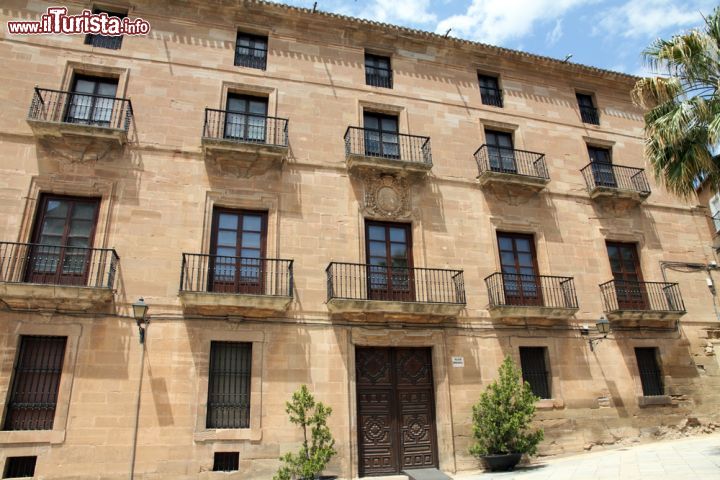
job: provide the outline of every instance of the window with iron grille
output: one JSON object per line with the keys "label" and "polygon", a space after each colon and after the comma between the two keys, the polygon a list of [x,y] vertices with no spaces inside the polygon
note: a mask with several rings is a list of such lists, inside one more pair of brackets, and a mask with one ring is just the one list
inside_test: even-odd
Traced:
{"label": "window with iron grille", "polygon": [[4,430],[52,430],[54,418],[66,344],[66,337],[36,336],[22,336],[14,367],[13,378],[9,395]]}
{"label": "window with iron grille", "polygon": [[478,79],[480,88],[482,104],[503,108],[503,101],[502,90],[500,90],[498,78],[493,76],[479,74]]}
{"label": "window with iron grille", "polygon": [[239,470],[239,452],[215,452],[214,456],[214,460],[213,471],[222,471],[226,472]]}
{"label": "window with iron grille", "polygon": [[658,359],[659,354],[657,348],[653,347],[637,347],[635,350],[640,377],[644,396],[657,396],[664,395],[664,388],[662,379],[662,375],[659,364]]}
{"label": "window with iron grille", "polygon": [[207,415],[207,428],[249,428],[251,365],[251,356],[252,344],[237,342],[211,342],[210,362],[209,367]]}
{"label": "window with iron grille", "polygon": [[387,88],[393,88],[393,83],[391,65],[389,57],[382,56],[365,53],[365,62],[366,84],[373,86]]}
{"label": "window with iron grille", "polygon": [[237,36],[234,65],[265,70],[266,66],[268,45],[268,37],[254,35],[238,32]]}
{"label": "window with iron grille", "polygon": [[4,471],[3,478],[20,478],[33,477],[34,475],[37,457],[35,456],[24,456],[20,457],[7,457]]}
{"label": "window with iron grille", "polygon": [[[91,45],[95,47],[110,49],[121,49],[123,36],[111,36],[101,35],[87,34],[85,38],[85,44]],[[127,13],[119,13],[98,9],[94,9],[92,13],[96,14],[105,13],[109,16],[117,17],[121,19],[127,17]]]}
{"label": "window with iron grille", "polygon": [[594,104],[592,95],[586,94],[577,93],[576,96],[581,114],[582,121],[585,123],[599,125],[599,117],[597,109]]}
{"label": "window with iron grille", "polygon": [[546,359],[547,349],[543,347],[520,347],[520,352],[522,376],[524,381],[529,383],[534,394],[543,399],[547,399],[551,398],[549,375]]}

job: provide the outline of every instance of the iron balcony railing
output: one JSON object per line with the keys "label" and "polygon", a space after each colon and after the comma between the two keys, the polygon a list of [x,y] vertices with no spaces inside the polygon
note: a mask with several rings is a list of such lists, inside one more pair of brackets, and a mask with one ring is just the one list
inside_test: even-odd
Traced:
{"label": "iron balcony railing", "polygon": [[366,66],[365,68],[366,84],[372,86],[387,88],[393,88],[393,79],[392,70]]}
{"label": "iron balcony railing", "polygon": [[608,313],[628,310],[654,312],[672,312],[683,313],[685,309],[678,283],[658,282],[647,282],[612,280],[600,285],[604,309]]}
{"label": "iron balcony railing", "polygon": [[344,136],[346,156],[357,155],[377,157],[411,163],[432,165],[432,157],[429,137],[402,134],[355,127],[348,127]]}
{"label": "iron balcony railing", "polygon": [[129,131],[130,125],[133,120],[133,112],[131,103],[129,99],[65,91],[42,89],[36,87],[34,93],[28,116],[30,120],[58,123],[63,123],[84,125]]}
{"label": "iron balcony railing", "polygon": [[0,282],[15,283],[32,283],[114,289],[119,257],[114,249],[61,246],[31,243],[0,242]]}
{"label": "iron balcony railing", "polygon": [[288,119],[248,113],[241,113],[230,111],[206,108],[203,134],[203,138],[228,140],[243,143],[252,143],[288,147]]}
{"label": "iron balcony railing", "polygon": [[578,308],[578,304],[573,277],[495,273],[485,278],[485,282],[488,290],[490,306],[530,306],[572,309]]}
{"label": "iron balcony railing", "polygon": [[484,143],[474,154],[480,174],[487,171],[520,175],[545,179],[549,179],[545,162],[545,154],[502,147],[491,146]]}
{"label": "iron balcony railing", "polygon": [[267,49],[262,49],[239,45],[237,45],[236,48],[234,65],[252,68],[265,70],[267,61]]}
{"label": "iron balcony railing", "polygon": [[497,89],[488,87],[480,87],[481,96],[481,100],[484,105],[489,105],[501,108],[503,107],[503,92],[501,89]]}
{"label": "iron balcony railing", "polygon": [[351,263],[331,262],[326,269],[327,279],[327,301],[334,299],[377,300],[403,302],[457,304],[464,305],[466,301],[465,296],[463,270],[423,268],[393,267]]}
{"label": "iron balcony railing", "polygon": [[588,106],[581,106],[579,107],[581,115],[581,118],[584,123],[599,125],[599,116],[598,109],[594,107]]}
{"label": "iron balcony railing", "polygon": [[189,292],[196,292],[242,294],[268,296],[293,296],[293,260],[281,259],[238,257],[209,254],[182,253],[180,291]]}
{"label": "iron balcony railing", "polygon": [[634,191],[644,195],[649,195],[651,191],[644,169],[622,166],[604,162],[591,162],[581,170],[589,191],[593,191],[597,188],[609,188],[613,189]]}

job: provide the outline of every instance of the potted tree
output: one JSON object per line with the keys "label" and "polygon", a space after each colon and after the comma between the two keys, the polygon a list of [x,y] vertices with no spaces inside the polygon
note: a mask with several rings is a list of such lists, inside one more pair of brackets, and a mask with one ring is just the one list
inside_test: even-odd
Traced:
{"label": "potted tree", "polygon": [[535,403],[539,398],[533,394],[530,385],[521,381],[521,373],[508,355],[499,368],[499,377],[481,395],[477,404],[473,406],[473,435],[475,442],[470,449],[470,453],[483,460],[490,471],[503,471],[512,470],[520,460],[523,454],[532,455],[536,452],[537,446],[544,436],[543,429],[531,430],[529,426],[535,414]]}
{"label": "potted tree", "polygon": [[298,453],[289,452],[279,458],[284,464],[274,476],[272,480],[330,480],[337,477],[318,475],[323,471],[330,460],[337,453],[334,447],[335,442],[327,425],[327,420],[332,412],[332,408],[326,406],[321,402],[316,402],[306,385],[302,385],[299,389],[293,393],[292,400],[286,403],[286,410],[292,423],[300,426],[303,434],[303,440],[302,445]]}

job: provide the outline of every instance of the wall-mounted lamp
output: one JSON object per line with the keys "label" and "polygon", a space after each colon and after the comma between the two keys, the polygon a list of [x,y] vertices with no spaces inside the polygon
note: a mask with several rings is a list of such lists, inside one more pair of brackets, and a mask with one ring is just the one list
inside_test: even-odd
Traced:
{"label": "wall-mounted lamp", "polygon": [[[607,336],[610,330],[610,323],[607,318],[603,315],[596,323],[596,327],[598,332],[601,336],[597,337],[589,337],[588,339],[591,351],[594,351],[594,346],[598,343],[607,338]],[[583,335],[590,335],[586,327],[583,331]]]}
{"label": "wall-mounted lamp", "polygon": [[149,325],[150,321],[146,316],[149,306],[145,303],[143,298],[140,298],[138,301],[132,304],[133,316],[135,319],[139,328],[140,342],[142,344],[144,343],[145,333],[145,328]]}

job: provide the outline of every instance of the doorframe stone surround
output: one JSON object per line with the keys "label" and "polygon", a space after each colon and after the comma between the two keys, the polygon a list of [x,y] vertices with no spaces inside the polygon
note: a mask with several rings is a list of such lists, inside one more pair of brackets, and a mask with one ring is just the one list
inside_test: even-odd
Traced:
{"label": "doorframe stone surround", "polygon": [[431,347],[431,353],[434,388],[436,439],[439,470],[447,472],[456,473],[456,465],[453,428],[452,409],[445,343],[445,333],[441,331],[418,330],[414,331],[397,331],[385,328],[377,329],[359,327],[350,329],[348,354],[349,416],[350,429],[349,448],[351,456],[350,463],[350,478],[359,478],[359,449],[357,417],[357,387],[355,371],[355,347]]}

